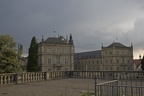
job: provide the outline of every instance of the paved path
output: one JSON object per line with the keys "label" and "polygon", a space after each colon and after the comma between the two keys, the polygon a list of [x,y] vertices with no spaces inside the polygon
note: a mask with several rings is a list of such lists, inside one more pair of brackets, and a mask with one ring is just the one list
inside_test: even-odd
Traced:
{"label": "paved path", "polygon": [[[54,80],[38,82],[29,83],[25,83],[14,85],[8,85],[0,86],[0,96],[80,96],[81,93],[79,93],[83,90],[93,90],[94,88],[94,80],[92,79],[60,79],[58,80]],[[105,82],[105,80],[97,80],[98,83],[103,82]]]}

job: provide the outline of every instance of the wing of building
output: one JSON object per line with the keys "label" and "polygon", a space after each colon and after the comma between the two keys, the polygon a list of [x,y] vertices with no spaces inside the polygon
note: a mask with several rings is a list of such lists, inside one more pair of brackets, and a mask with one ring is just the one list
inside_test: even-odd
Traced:
{"label": "wing of building", "polygon": [[77,70],[85,71],[85,70],[89,71],[87,70],[100,70],[101,68],[100,67],[102,64],[102,53],[101,52],[103,51],[99,50],[97,51],[91,51],[89,52],[75,53],[74,57],[75,55],[74,61],[75,59],[74,69]]}
{"label": "wing of building", "polygon": [[75,70],[101,70],[118,71],[130,71],[134,70],[133,65],[133,48],[132,43],[129,47],[117,42],[114,42],[108,46],[104,47],[102,45],[101,50],[95,51],[85,52],[79,53],[75,53]]}
{"label": "wing of building", "polygon": [[50,37],[45,40],[41,39],[43,40],[38,44],[39,48],[39,53],[38,55],[39,57],[38,62],[39,60],[39,65],[41,69],[41,71],[45,72],[46,71],[68,71],[73,70],[74,62],[74,46],[72,36],[70,33],[69,40],[69,41],[63,37],[62,36],[54,37]]}

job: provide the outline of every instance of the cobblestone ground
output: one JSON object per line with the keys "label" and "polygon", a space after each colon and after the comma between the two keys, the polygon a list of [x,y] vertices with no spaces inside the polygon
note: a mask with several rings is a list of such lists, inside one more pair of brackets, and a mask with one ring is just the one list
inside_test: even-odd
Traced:
{"label": "cobblestone ground", "polygon": [[[94,80],[92,79],[61,79],[57,80],[54,80],[38,82],[29,83],[25,83],[14,85],[4,85],[0,86],[0,96],[80,96],[82,91],[85,90],[93,90],[94,88]],[[107,80],[97,80],[97,83],[104,82]]]}

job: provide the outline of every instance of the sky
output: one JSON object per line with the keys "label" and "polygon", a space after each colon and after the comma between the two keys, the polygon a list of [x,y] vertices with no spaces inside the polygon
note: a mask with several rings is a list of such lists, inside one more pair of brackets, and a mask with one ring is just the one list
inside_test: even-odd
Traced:
{"label": "sky", "polygon": [[[107,46],[114,42],[119,42],[127,46],[131,46],[132,42],[134,49],[133,48],[134,58],[139,58],[139,54],[143,56],[144,52],[144,0],[0,0],[0,35],[8,34],[14,38],[15,42],[23,44],[24,50],[24,56],[28,54],[28,50],[32,38],[34,35],[37,39],[37,42],[40,42],[43,35],[45,40],[46,38],[61,35],[65,37],[68,35],[72,34],[74,42],[75,48],[75,52],[83,52],[88,51],[101,50],[101,46]],[[55,29],[56,33],[53,32]]]}

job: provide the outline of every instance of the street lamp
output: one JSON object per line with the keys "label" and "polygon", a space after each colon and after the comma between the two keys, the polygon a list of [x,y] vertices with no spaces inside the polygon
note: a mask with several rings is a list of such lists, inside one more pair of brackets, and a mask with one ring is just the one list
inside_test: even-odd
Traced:
{"label": "street lamp", "polygon": [[95,89],[94,94],[95,92],[95,96],[96,96],[96,83],[97,85],[96,79],[97,79],[95,74],[94,78],[95,82],[94,83]]}

